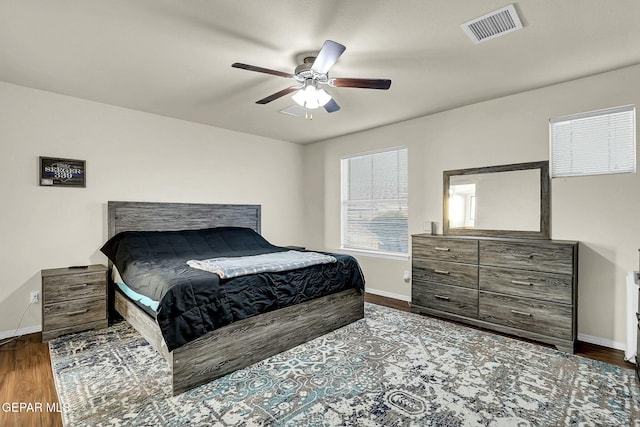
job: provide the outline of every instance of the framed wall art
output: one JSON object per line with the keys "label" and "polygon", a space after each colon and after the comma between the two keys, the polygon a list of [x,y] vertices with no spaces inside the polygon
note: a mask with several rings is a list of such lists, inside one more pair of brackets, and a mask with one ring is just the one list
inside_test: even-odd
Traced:
{"label": "framed wall art", "polygon": [[45,157],[40,156],[39,159],[39,186],[81,187],[82,188],[86,187],[86,161],[81,160]]}

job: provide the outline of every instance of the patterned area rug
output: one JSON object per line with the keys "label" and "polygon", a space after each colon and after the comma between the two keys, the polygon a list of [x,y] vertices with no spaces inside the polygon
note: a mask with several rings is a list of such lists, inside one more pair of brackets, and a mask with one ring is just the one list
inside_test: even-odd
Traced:
{"label": "patterned area rug", "polygon": [[631,370],[563,353],[544,347],[441,321],[366,303],[365,319],[188,392],[172,398],[168,367],[165,362],[140,335],[123,322],[106,329],[62,337],[50,342],[52,365],[61,403],[68,409],[62,414],[66,426],[148,425],[159,426],[201,425],[206,426],[336,426],[340,425],[355,426],[621,426],[638,425],[640,418],[640,389]]}

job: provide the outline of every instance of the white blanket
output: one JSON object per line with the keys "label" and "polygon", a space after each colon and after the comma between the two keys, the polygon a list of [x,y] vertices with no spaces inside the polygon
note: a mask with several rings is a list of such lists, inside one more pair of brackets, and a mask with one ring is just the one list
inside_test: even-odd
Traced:
{"label": "white blanket", "polygon": [[188,266],[217,274],[221,278],[226,279],[244,275],[261,273],[266,272],[276,272],[292,270],[319,264],[325,264],[337,262],[336,257],[313,252],[292,251],[270,253],[261,255],[238,257],[225,257],[202,260],[190,260],[186,262]]}

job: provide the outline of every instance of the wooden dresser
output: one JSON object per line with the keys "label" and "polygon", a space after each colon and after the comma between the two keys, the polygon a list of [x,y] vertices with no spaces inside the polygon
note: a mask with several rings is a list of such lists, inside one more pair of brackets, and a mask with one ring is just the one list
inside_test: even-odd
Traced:
{"label": "wooden dresser", "polygon": [[558,349],[573,353],[577,335],[577,286],[578,242],[504,238],[440,236],[421,234],[412,236],[412,311],[449,319],[492,330],[555,345]]}
{"label": "wooden dresser", "polygon": [[92,265],[82,269],[64,268],[42,270],[42,292],[43,296],[42,311],[42,337],[43,341],[48,341],[61,335],[90,329],[106,327],[108,323],[106,297],[107,299],[107,268],[103,265]]}

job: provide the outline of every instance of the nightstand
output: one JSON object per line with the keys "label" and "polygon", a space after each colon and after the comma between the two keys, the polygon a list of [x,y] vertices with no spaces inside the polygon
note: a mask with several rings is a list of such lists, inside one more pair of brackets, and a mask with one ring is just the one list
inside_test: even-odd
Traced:
{"label": "nightstand", "polygon": [[42,270],[42,335],[43,343],[64,334],[86,330],[107,327],[108,323],[107,308],[107,268],[103,265],[91,265],[86,268],[63,268]]}

